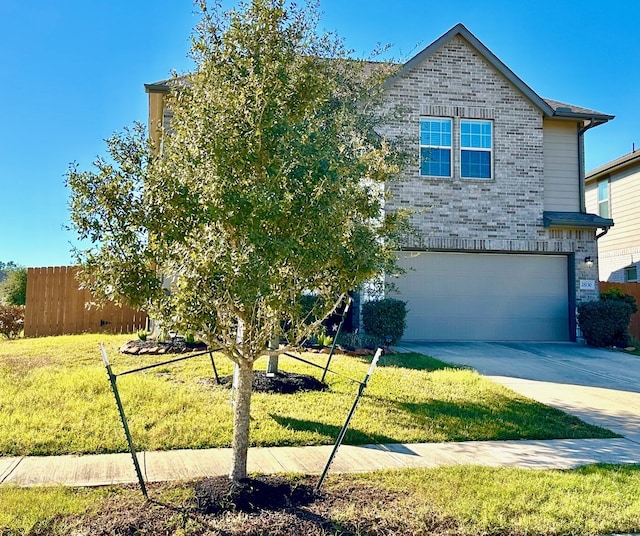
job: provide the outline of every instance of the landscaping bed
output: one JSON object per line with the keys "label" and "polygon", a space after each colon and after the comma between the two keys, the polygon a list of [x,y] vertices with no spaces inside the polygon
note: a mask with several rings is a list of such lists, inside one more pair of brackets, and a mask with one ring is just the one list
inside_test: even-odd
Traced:
{"label": "landscaping bed", "polygon": [[208,348],[206,344],[202,342],[188,342],[182,337],[176,337],[166,341],[162,341],[151,339],[147,340],[135,339],[129,340],[119,348],[119,352],[131,355],[155,355],[172,354],[189,352],[204,351]]}

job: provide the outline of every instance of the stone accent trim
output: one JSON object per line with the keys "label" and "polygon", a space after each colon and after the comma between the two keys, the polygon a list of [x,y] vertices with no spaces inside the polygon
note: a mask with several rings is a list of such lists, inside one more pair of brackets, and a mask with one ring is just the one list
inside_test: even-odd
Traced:
{"label": "stone accent trim", "polygon": [[441,117],[451,117],[479,119],[494,119],[496,114],[494,108],[484,108],[476,107],[456,106],[421,104],[420,107],[420,116]]}
{"label": "stone accent trim", "polygon": [[590,249],[586,247],[592,242],[588,239],[539,240],[495,239],[478,239],[464,238],[432,237],[418,238],[405,241],[404,249],[479,252],[492,252],[496,253],[505,252],[540,253],[576,253],[583,250],[586,255]]}

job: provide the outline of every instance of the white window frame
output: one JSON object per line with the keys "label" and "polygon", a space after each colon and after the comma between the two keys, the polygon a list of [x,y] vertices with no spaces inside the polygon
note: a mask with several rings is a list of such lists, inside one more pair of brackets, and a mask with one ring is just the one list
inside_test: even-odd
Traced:
{"label": "white window frame", "polygon": [[[597,186],[597,191],[598,213],[601,217],[611,218],[611,194],[610,179],[606,178],[598,181]],[[601,185],[606,185],[606,198],[601,198]],[[607,209],[605,214],[607,215],[603,215],[602,206],[606,204]]]}
{"label": "white window frame", "polygon": [[[453,158],[454,150],[453,146],[454,134],[454,123],[453,118],[447,117],[440,117],[425,116],[420,117],[419,146],[419,172],[421,177],[448,178],[452,178],[454,169]],[[445,149],[449,151],[449,175],[440,175],[422,174],[422,149]],[[450,137],[450,145],[422,145],[422,124],[427,121],[435,121],[448,122],[450,129],[449,135]]]}
{"label": "white window frame", "polygon": [[[494,177],[494,157],[493,153],[494,141],[494,124],[492,120],[478,119],[473,119],[461,118],[458,125],[459,130],[458,137],[460,142],[459,151],[459,164],[460,178],[467,180],[492,180]],[[466,176],[463,174],[462,155],[464,151],[475,151],[489,154],[489,177],[480,177]],[[473,147],[472,144],[463,145],[463,124],[488,124],[490,128],[490,142],[489,147]],[[482,137],[486,135],[483,132],[478,134]]]}

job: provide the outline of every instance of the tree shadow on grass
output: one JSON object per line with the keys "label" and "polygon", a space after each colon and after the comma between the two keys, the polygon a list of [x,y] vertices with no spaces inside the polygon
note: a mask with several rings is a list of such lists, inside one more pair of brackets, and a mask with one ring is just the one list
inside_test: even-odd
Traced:
{"label": "tree shadow on grass", "polygon": [[[342,426],[331,425],[314,421],[284,417],[274,414],[270,414],[270,417],[283,427],[298,431],[307,431],[316,433],[322,436],[333,443],[340,433]],[[385,435],[366,432],[349,427],[344,439],[344,443],[353,445],[398,443],[398,440]]]}
{"label": "tree shadow on grass", "polygon": [[606,429],[585,423],[576,417],[554,408],[532,401],[514,399],[502,396],[492,398],[491,404],[471,403],[458,404],[440,400],[433,400],[423,403],[393,402],[399,409],[411,414],[417,426],[433,428],[446,436],[448,441],[513,440],[520,439],[539,440],[558,439],[610,438],[619,436]]}
{"label": "tree shadow on grass", "polygon": [[419,370],[431,371],[449,369],[462,369],[463,367],[453,365],[420,353],[398,353],[394,354],[387,354],[383,355],[380,361],[380,366],[385,367],[395,367]]}

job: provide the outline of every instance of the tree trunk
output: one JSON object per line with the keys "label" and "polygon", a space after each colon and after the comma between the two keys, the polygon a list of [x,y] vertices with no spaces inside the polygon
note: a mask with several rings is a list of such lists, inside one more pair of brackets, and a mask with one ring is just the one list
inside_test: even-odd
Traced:
{"label": "tree trunk", "polygon": [[266,373],[267,377],[271,377],[275,376],[278,372],[279,364],[279,353],[269,353],[268,360],[266,369]]}
{"label": "tree trunk", "polygon": [[243,360],[237,365],[237,383],[235,397],[234,420],[234,424],[232,446],[232,460],[229,478],[236,483],[247,477],[247,458],[249,442],[250,405],[252,390],[253,368],[253,364]]}
{"label": "tree trunk", "polygon": [[279,345],[279,339],[278,335],[274,332],[269,342],[269,352],[266,373],[267,377],[273,377],[278,373],[279,363],[279,355],[278,351]]}

